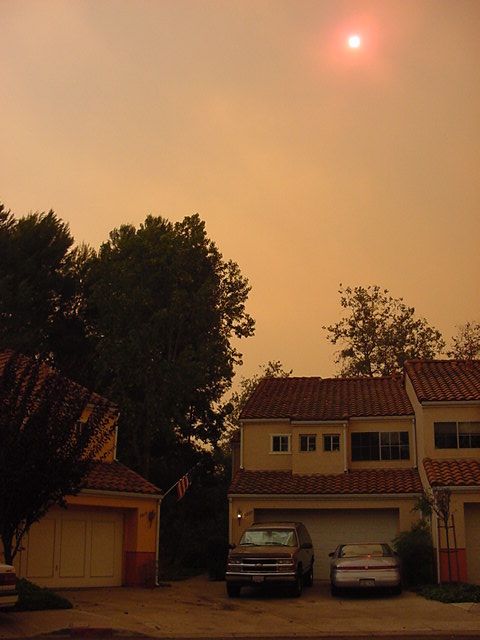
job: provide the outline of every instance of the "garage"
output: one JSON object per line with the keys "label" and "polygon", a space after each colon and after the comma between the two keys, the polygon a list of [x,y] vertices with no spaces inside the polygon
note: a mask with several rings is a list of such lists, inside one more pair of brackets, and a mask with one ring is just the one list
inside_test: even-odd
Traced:
{"label": "garage", "polygon": [[305,509],[291,510],[255,509],[255,521],[259,522],[276,521],[301,521],[306,525],[312,538],[315,552],[315,579],[329,580],[329,554],[342,541],[356,542],[379,541],[391,542],[399,534],[399,511],[395,509],[332,509],[310,510]]}
{"label": "garage", "polygon": [[33,525],[26,540],[20,559],[19,575],[41,586],[53,587],[112,586],[120,586],[122,582],[123,517],[118,511],[72,508],[67,510],[59,509],[52,509],[47,516]]}
{"label": "garage", "polygon": [[465,504],[465,524],[466,546],[467,576],[469,582],[475,584],[480,584],[480,504]]}

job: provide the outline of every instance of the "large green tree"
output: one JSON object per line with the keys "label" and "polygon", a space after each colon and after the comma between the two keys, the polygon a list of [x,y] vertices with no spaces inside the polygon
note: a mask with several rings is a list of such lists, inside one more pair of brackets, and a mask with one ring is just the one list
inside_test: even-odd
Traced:
{"label": "large green tree", "polygon": [[354,288],[339,286],[340,304],[347,314],[338,322],[322,328],[328,332],[327,339],[334,345],[340,344],[340,349],[337,353],[336,363],[340,365],[340,375],[363,376],[389,375],[401,371],[406,360],[421,358],[433,358],[443,351],[445,343],[439,331],[429,325],[425,319],[416,317],[414,308],[406,305],[401,298],[393,298],[386,289],[382,289],[378,286],[358,286]]}
{"label": "large green tree", "polygon": [[29,355],[35,355],[58,367],[67,375],[77,380],[85,381],[84,373],[88,367],[88,343],[81,311],[83,298],[82,287],[82,266],[87,262],[88,250],[84,248],[73,248],[74,241],[67,224],[63,223],[53,212],[30,214],[17,220],[10,211],[0,204],[0,347],[13,349]]}
{"label": "large green tree", "polygon": [[[4,349],[0,354],[0,538],[3,544],[5,561],[10,564],[18,551],[23,537],[33,523],[41,519],[54,504],[63,504],[66,496],[78,493],[93,459],[101,452],[113,431],[113,408],[111,404],[45,366],[36,359],[26,357]],[[88,404],[89,410],[88,417],[84,412]]]}
{"label": "large green tree", "polygon": [[224,260],[216,246],[207,236],[204,222],[195,215],[174,224],[161,217],[148,216],[138,229],[127,224],[111,232],[109,241],[102,245],[91,267],[88,294],[89,322],[98,339],[97,351],[101,389],[122,407],[119,453],[144,474],[161,483],[163,478],[150,474],[151,457],[165,460],[179,443],[195,448],[196,443],[215,446],[222,430],[222,416],[216,405],[230,385],[235,365],[242,361],[232,340],[253,335],[254,324],[245,307],[250,288],[236,263]]}

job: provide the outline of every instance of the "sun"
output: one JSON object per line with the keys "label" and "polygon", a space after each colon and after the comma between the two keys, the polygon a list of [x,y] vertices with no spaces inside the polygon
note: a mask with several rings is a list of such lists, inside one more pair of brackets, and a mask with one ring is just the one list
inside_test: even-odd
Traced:
{"label": "sun", "polygon": [[359,48],[361,44],[361,39],[359,35],[355,34],[350,36],[348,40],[348,44],[350,48],[355,49]]}

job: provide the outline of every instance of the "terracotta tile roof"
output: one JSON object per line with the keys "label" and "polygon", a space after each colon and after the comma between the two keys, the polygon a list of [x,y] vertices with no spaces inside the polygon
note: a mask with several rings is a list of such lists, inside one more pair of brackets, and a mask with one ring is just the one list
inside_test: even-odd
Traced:
{"label": "terracotta tile roof", "polygon": [[305,475],[299,475],[286,471],[253,471],[241,470],[237,472],[229,489],[229,494],[309,495],[368,494],[389,494],[422,493],[422,485],[418,471],[414,469],[379,469],[375,470],[357,470],[335,475],[323,475],[319,474]]}
{"label": "terracotta tile roof", "polygon": [[323,421],[348,419],[353,417],[376,416],[412,416],[414,412],[400,378],[385,377],[371,378],[344,378],[324,379],[316,377],[290,377],[288,378],[264,378],[248,400],[241,414],[241,419],[280,419],[285,418],[302,421],[315,420]]}
{"label": "terracotta tile roof", "polygon": [[126,466],[117,461],[107,462],[95,461],[92,466],[85,480],[84,489],[128,493],[155,495],[161,495],[160,489]]}
{"label": "terracotta tile roof", "polygon": [[432,486],[473,486],[480,487],[480,459],[435,459],[425,458],[423,462],[429,484]]}
{"label": "terracotta tile roof", "polygon": [[415,392],[420,402],[429,401],[480,401],[480,360],[416,360],[405,363],[405,370],[411,381]]}
{"label": "terracotta tile roof", "polygon": [[[90,395],[90,401],[101,400],[108,402],[108,410],[114,418],[118,413],[118,408],[114,403],[94,392],[91,392],[74,381],[67,378],[57,371],[43,362],[40,366],[38,382],[35,390],[39,390],[49,376],[53,374],[59,376],[64,380],[68,380],[72,394],[76,390],[83,392],[87,391]],[[0,376],[3,372],[4,368],[7,363],[13,356],[17,356],[16,367],[17,376],[33,365],[34,359],[9,349],[0,349]]]}

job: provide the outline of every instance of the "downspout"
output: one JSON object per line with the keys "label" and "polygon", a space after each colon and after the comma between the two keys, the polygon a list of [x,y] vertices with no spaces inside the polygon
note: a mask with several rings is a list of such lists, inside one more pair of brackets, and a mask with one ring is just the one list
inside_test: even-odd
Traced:
{"label": "downspout", "polygon": [[413,444],[414,464],[414,468],[417,469],[418,467],[417,453],[416,438],[416,428],[415,419],[413,416],[412,421],[412,436]]}
{"label": "downspout", "polygon": [[441,584],[441,577],[440,554],[440,535],[438,519],[438,515],[433,511],[434,527],[435,537],[436,541],[436,545],[437,573],[437,584]]}
{"label": "downspout", "polygon": [[157,521],[156,544],[155,567],[155,584],[158,588],[159,584],[159,550],[160,528],[160,522],[161,504],[163,497],[160,497],[157,502]]}
{"label": "downspout", "polygon": [[347,424],[345,421],[343,424],[343,432],[344,448],[343,446],[344,452],[344,472],[345,474],[348,470],[347,461]]}
{"label": "downspout", "polygon": [[117,453],[118,433],[118,419],[117,417],[117,422],[115,427],[114,446],[114,454],[113,458],[116,462],[117,458]]}
{"label": "downspout", "polygon": [[244,467],[243,463],[244,459],[243,440],[243,423],[241,423],[240,428],[240,469],[244,470],[243,469]]}

